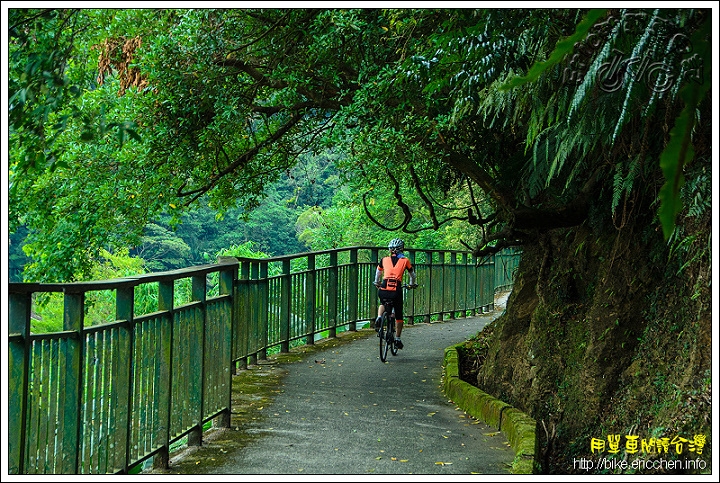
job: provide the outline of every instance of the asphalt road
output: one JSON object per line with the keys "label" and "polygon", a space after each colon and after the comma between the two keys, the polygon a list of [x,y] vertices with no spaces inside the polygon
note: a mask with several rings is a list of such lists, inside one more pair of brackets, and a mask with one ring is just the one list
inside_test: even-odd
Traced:
{"label": "asphalt road", "polygon": [[428,475],[508,474],[514,455],[504,435],[467,415],[443,395],[442,388],[442,362],[444,349],[471,337],[501,313],[502,305],[488,315],[429,324],[423,323],[405,327],[402,337],[405,347],[383,364],[379,358],[378,338],[373,333],[366,338],[316,353],[303,362],[292,364],[269,411],[273,415],[259,422],[252,430],[258,437],[252,444],[224,456],[222,465],[205,469],[214,474],[346,475],[401,474]]}

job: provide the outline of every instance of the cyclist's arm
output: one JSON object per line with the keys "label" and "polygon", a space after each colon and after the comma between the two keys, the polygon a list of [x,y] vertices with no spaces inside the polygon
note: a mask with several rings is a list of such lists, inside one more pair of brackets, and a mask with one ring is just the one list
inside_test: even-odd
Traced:
{"label": "cyclist's arm", "polygon": [[409,284],[410,286],[414,286],[417,285],[416,280],[416,273],[413,269],[409,269],[411,270],[408,270],[409,274],[409,279],[410,283]]}
{"label": "cyclist's arm", "polygon": [[381,282],[382,278],[382,272],[378,267],[376,270],[374,285],[379,286]]}
{"label": "cyclist's arm", "polygon": [[407,269],[406,269],[409,275],[409,286],[416,286],[416,273],[413,266],[409,263],[408,264]]}

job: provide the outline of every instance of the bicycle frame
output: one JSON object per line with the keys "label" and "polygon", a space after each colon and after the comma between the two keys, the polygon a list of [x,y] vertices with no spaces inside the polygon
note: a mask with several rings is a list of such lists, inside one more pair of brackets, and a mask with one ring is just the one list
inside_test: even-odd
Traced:
{"label": "bicycle frame", "polygon": [[[380,357],[382,362],[386,362],[388,349],[389,349],[392,355],[397,355],[398,349],[395,344],[396,323],[394,301],[391,299],[380,300],[385,309],[383,312],[381,324],[378,330]],[[404,283],[401,287],[402,290],[406,291],[412,287]]]}

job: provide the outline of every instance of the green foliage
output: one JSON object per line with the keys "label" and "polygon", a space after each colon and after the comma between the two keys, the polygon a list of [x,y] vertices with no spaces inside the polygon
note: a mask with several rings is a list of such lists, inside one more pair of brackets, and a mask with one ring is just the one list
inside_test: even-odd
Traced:
{"label": "green foliage", "polygon": [[225,256],[229,257],[250,258],[267,258],[270,256],[256,248],[256,243],[252,241],[249,241],[239,245],[234,245],[216,252],[218,257]]}
{"label": "green foliage", "polygon": [[153,223],[146,225],[142,243],[136,252],[137,256],[143,259],[150,271],[163,271],[186,266],[189,258],[190,248],[187,243],[166,228]]}
{"label": "green foliage", "polygon": [[[354,221],[357,242],[374,238],[357,223],[364,217],[390,234],[476,249],[477,253],[534,241],[538,231],[584,223],[600,204],[613,215],[628,203],[637,213],[650,208],[660,190],[660,221],[665,231],[677,211],[680,177],[693,147],[701,163],[709,159],[706,132],[709,90],[693,91],[692,51],[682,41],[698,48],[697,62],[710,72],[704,23],[708,10],[674,9],[600,12],[575,9],[127,9],[38,10],[10,11],[10,226],[27,226],[27,280],[52,281],[86,279],[102,248],[112,252],[127,246],[140,247],[147,222],[173,230],[198,202],[238,223],[238,233],[214,232],[227,246],[253,240],[274,255],[303,249],[290,229],[276,232],[276,226],[294,227],[300,212],[304,241],[313,246],[329,246],[340,237],[326,231],[338,220]],[[186,259],[205,261],[216,248],[185,241],[191,252],[166,232],[162,249],[173,248],[167,267]],[[341,182],[353,193],[345,205],[322,204]],[[307,167],[314,185],[295,183],[300,192],[289,192],[297,166]],[[643,57],[668,71],[635,72],[634,60]],[[666,119],[677,119],[669,140],[663,128]],[[656,181],[660,173],[670,184],[661,190]],[[302,199],[310,192],[321,194],[316,200]],[[327,160],[339,171],[329,174]]]}
{"label": "green foliage", "polygon": [[696,46],[699,58],[702,63],[705,74],[700,85],[687,84],[680,90],[680,95],[685,105],[680,115],[676,118],[674,126],[670,132],[670,141],[665,148],[660,157],[660,165],[666,180],[658,196],[660,200],[659,216],[661,221],[664,235],[666,240],[670,237],[675,227],[675,218],[682,208],[682,201],[679,194],[681,188],[685,181],[682,171],[684,166],[691,162],[695,155],[692,143],[692,134],[696,119],[696,111],[698,106],[711,86],[711,53],[710,40],[711,20],[708,16],[701,28],[696,31],[692,37],[692,45]]}
{"label": "green foliage", "polygon": [[510,79],[505,85],[500,87],[500,90],[512,89],[537,80],[541,74],[545,73],[547,70],[561,62],[564,58],[572,52],[575,45],[579,42],[585,39],[591,27],[599,20],[606,16],[607,12],[603,9],[595,9],[590,11],[578,26],[574,34],[558,42],[554,50],[547,60],[538,62],[532,66],[526,76],[522,77],[517,76]]}

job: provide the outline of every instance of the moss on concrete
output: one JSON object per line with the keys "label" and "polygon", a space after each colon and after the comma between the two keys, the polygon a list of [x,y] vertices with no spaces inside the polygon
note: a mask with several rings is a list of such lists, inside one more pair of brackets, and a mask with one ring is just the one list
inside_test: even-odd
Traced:
{"label": "moss on concrete", "polygon": [[445,394],[456,404],[468,414],[482,421],[489,426],[497,428],[505,434],[516,455],[512,465],[512,474],[531,474],[535,466],[534,457],[536,450],[535,421],[524,413],[512,407],[508,404],[486,393],[480,389],[460,379],[459,372],[459,345],[449,347],[445,350],[444,365],[445,374],[444,381]]}

